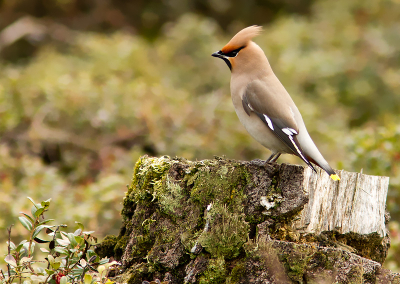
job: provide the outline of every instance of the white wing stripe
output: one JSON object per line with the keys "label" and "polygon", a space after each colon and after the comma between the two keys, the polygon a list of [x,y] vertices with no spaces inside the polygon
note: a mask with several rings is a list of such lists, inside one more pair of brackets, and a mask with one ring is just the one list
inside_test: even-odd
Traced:
{"label": "white wing stripe", "polygon": [[298,153],[302,158],[304,161],[308,161],[302,154],[298,147],[293,139],[292,135],[289,135],[289,138],[296,149]]}
{"label": "white wing stripe", "polygon": [[286,127],[288,128],[283,128],[282,130],[285,134],[290,135],[298,134],[297,131],[291,128]]}
{"label": "white wing stripe", "polygon": [[274,130],[274,127],[271,120],[267,115],[263,114],[264,117],[267,123],[269,128],[272,130]]}

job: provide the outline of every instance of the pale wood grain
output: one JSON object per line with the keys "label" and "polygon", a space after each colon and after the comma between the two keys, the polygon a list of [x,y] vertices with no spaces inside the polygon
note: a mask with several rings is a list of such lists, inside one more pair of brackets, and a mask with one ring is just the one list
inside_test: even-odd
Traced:
{"label": "pale wood grain", "polygon": [[389,181],[388,177],[365,175],[365,174],[342,171],[338,171],[341,181],[333,181],[325,172],[318,169],[317,173],[313,173],[310,168],[304,168],[304,175],[303,188],[309,197],[309,201],[305,206],[301,214],[301,218],[294,223],[294,227],[300,232],[318,234],[324,231],[337,231],[342,234],[351,232],[362,234],[378,233],[382,237],[386,236],[385,221],[385,207]]}

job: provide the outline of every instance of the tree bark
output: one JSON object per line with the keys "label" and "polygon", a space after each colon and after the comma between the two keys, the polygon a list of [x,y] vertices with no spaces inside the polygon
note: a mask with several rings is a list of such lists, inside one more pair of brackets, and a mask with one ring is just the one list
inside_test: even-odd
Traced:
{"label": "tree bark", "polygon": [[332,181],[327,174],[319,170],[315,173],[303,166],[269,163],[259,160],[248,162],[219,158],[194,162],[179,158],[172,159],[168,157],[152,158],[144,156],[136,164],[131,185],[124,200],[122,215],[124,223],[119,236],[110,236],[95,250],[102,256],[112,256],[122,262],[124,272],[114,278],[118,282],[140,283],[157,279],[170,283],[379,283],[400,283],[400,275],[383,269],[381,265],[385,259],[389,245],[389,239],[385,226],[385,204],[389,178],[338,171],[341,181]]}

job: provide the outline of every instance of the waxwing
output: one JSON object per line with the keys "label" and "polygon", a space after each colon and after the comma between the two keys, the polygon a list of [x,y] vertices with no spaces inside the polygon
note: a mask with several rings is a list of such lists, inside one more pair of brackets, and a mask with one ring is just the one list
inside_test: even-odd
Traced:
{"label": "waxwing", "polygon": [[308,132],[298,109],[289,94],[274,73],[263,50],[251,40],[263,30],[258,26],[250,26],[240,31],[219,51],[211,55],[223,59],[231,71],[231,81],[230,85],[233,104],[239,119],[251,136],[265,147],[273,152],[266,162],[275,162],[281,154],[292,154],[299,157],[315,172],[312,162],[327,172],[333,180],[340,180],[339,176],[332,169],[319,151]]}

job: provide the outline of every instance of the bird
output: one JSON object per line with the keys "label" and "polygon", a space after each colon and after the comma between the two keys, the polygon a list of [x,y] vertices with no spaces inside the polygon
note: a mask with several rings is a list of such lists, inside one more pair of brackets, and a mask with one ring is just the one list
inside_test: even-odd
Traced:
{"label": "bird", "polygon": [[315,172],[314,164],[325,170],[334,181],[339,181],[339,177],[324,158],[313,141],[308,132],[300,112],[288,92],[274,73],[264,52],[252,39],[262,33],[262,27],[254,25],[241,30],[220,50],[212,54],[212,56],[222,59],[228,66],[231,71],[231,78],[230,85],[232,101],[238,118],[250,135],[257,141],[272,152],[266,162],[275,162],[281,154],[293,154],[300,158]]}

